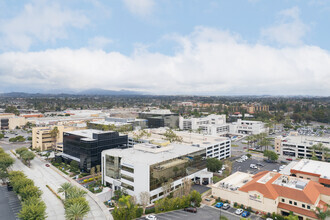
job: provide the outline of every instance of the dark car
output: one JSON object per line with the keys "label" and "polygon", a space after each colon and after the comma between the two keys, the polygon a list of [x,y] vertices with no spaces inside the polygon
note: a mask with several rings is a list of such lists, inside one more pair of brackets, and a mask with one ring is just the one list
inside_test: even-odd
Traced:
{"label": "dark car", "polygon": [[13,191],[13,188],[10,184],[9,182],[7,185],[7,190],[9,191]]}
{"label": "dark car", "polygon": [[204,185],[208,185],[210,183],[207,181],[203,181],[202,184]]}
{"label": "dark car", "polygon": [[255,165],[263,167],[265,166],[261,163],[258,163]]}
{"label": "dark car", "polygon": [[184,211],[195,213],[197,213],[197,208],[193,207],[186,207],[188,208],[184,208]]}
{"label": "dark car", "polygon": [[50,165],[49,164],[45,164],[46,167],[50,167]]}

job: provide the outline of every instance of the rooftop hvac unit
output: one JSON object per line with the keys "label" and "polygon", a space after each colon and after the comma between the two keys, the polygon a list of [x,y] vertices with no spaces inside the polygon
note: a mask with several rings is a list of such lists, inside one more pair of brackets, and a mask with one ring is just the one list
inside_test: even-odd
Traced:
{"label": "rooftop hvac unit", "polygon": [[296,188],[300,189],[304,189],[307,184],[306,182],[298,181],[297,180],[296,186],[295,184]]}

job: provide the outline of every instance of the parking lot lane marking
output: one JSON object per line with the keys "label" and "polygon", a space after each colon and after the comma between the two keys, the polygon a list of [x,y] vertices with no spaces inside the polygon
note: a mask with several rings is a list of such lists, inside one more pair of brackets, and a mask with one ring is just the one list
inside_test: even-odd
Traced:
{"label": "parking lot lane marking", "polygon": [[189,216],[186,214],[175,211],[174,212],[170,212],[164,213],[163,214],[171,216],[174,216],[175,218],[179,217],[180,218]]}

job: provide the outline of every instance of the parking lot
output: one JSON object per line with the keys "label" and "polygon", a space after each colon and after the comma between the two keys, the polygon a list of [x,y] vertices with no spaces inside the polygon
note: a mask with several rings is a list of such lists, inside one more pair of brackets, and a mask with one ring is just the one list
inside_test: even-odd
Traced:
{"label": "parking lot", "polygon": [[[220,209],[221,211],[221,215],[226,217],[231,220],[238,220],[243,217],[241,217],[233,213],[237,210],[235,208],[231,208],[227,210],[225,210],[213,207],[207,206],[203,206],[205,207],[198,208],[198,209],[197,213],[194,213],[186,212],[182,210],[178,210],[165,213],[157,214],[156,216],[158,220],[173,220],[177,219],[177,220],[181,219],[198,220],[202,220],[219,219],[220,215]],[[256,220],[261,218],[253,214],[251,214],[248,218]],[[140,218],[141,220],[146,218]]]}
{"label": "parking lot", "polygon": [[[268,163],[264,161],[260,158],[261,159],[249,158],[251,159],[247,159],[247,160],[240,163],[236,161],[234,161],[232,169],[232,173],[239,171],[248,173],[255,174],[261,171],[266,171],[264,170],[270,171],[277,170],[279,173],[279,167],[282,165],[278,163]],[[258,164],[256,163],[260,163],[264,166],[258,166],[257,165],[258,169],[254,169],[250,168],[250,164]]]}

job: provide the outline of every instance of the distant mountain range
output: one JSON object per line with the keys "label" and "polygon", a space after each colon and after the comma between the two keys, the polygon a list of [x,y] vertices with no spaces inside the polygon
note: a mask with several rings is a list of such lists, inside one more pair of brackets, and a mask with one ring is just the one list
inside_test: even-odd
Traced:
{"label": "distant mountain range", "polygon": [[52,91],[31,93],[29,92],[18,92],[0,93],[0,96],[7,97],[38,97],[48,95],[55,96],[76,95],[91,95],[112,96],[123,96],[140,95],[144,95],[143,93],[135,91],[125,90],[121,90],[117,91],[113,90],[95,89],[90,89],[86,90],[77,92],[71,91],[54,92]]}

